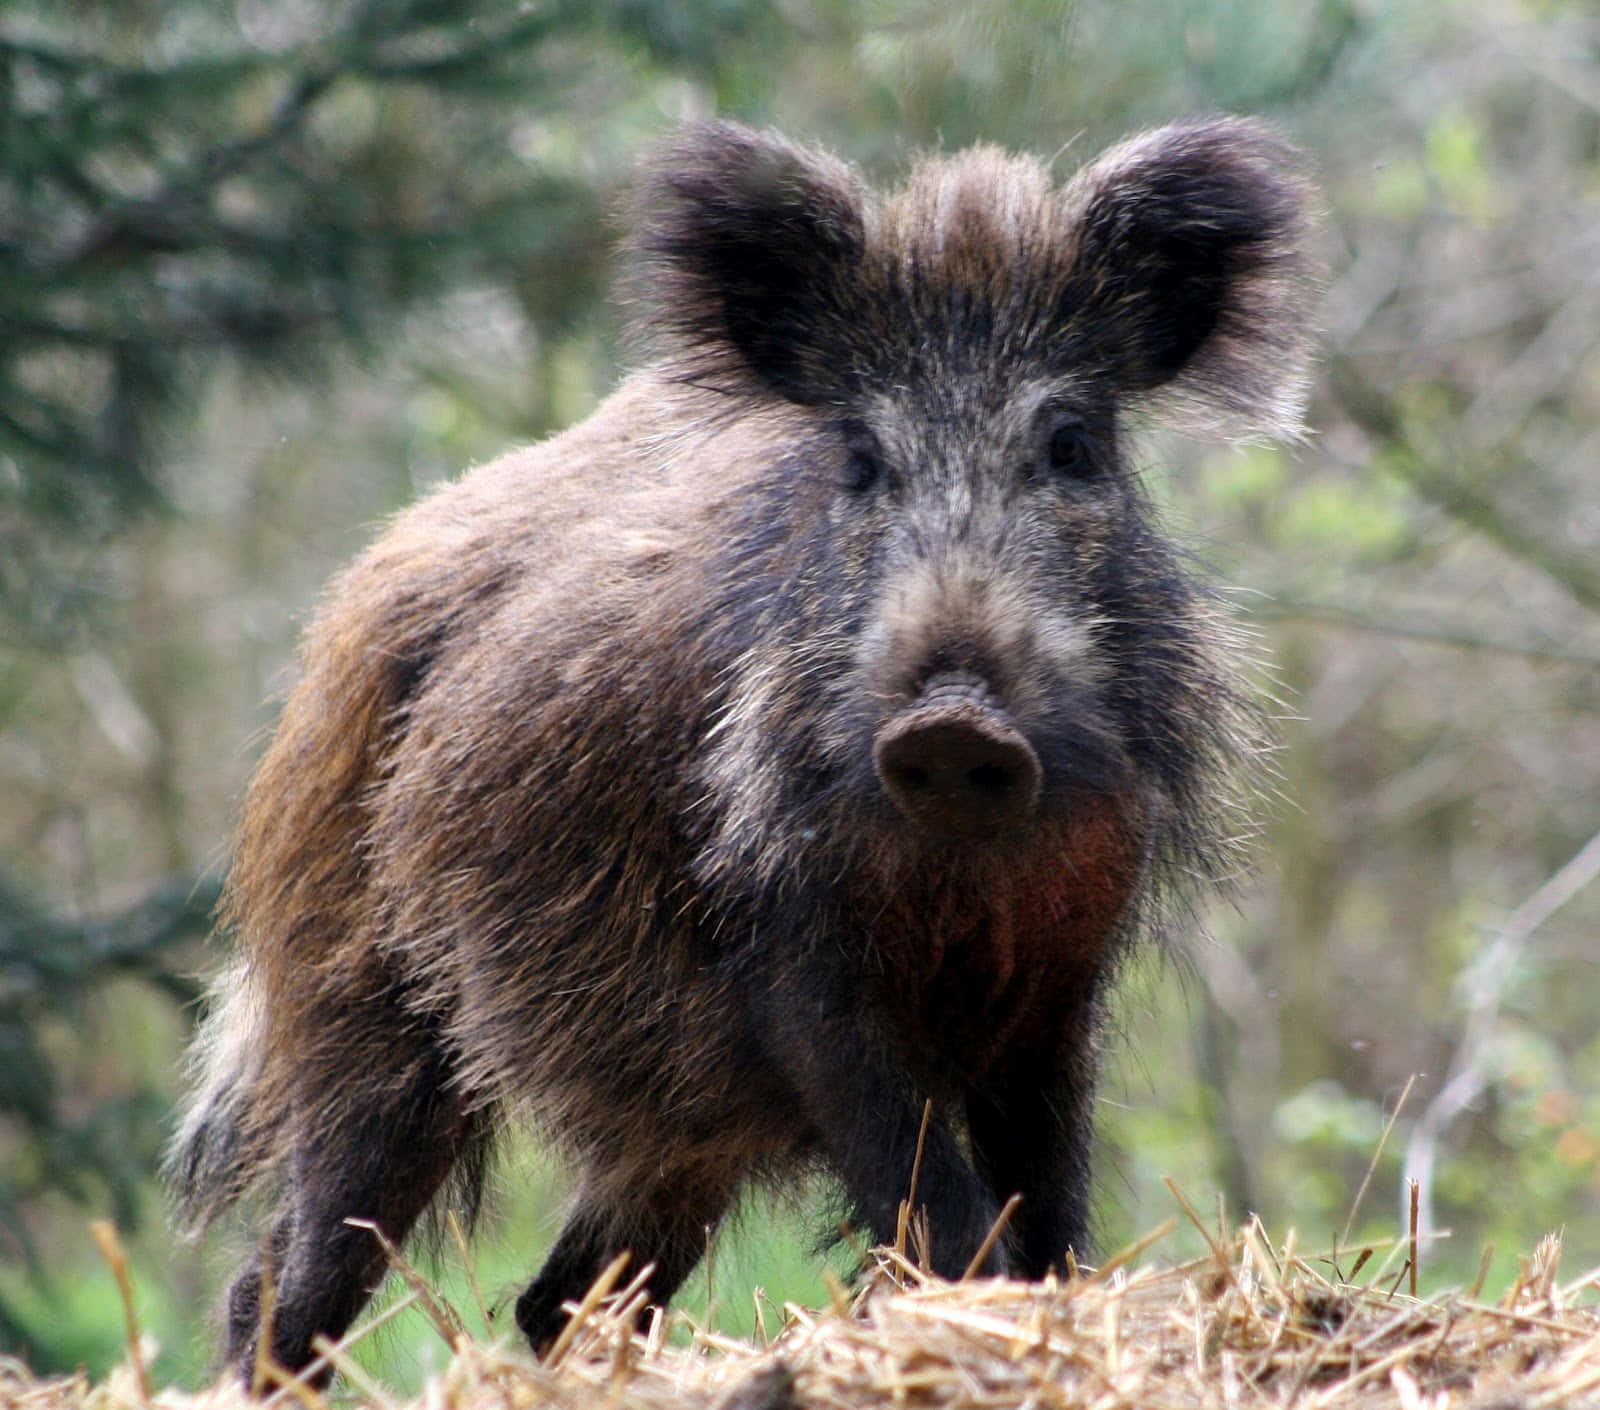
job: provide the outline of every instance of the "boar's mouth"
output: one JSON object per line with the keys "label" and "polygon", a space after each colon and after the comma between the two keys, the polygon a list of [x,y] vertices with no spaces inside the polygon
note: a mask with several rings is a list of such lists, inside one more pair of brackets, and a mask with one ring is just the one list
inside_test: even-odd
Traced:
{"label": "boar's mouth", "polygon": [[916,700],[880,725],[873,742],[873,762],[879,781],[900,812],[917,828],[942,839],[983,839],[1015,831],[1027,824],[1038,810],[1042,771],[1035,751],[979,677],[966,673],[948,673],[930,679]]}

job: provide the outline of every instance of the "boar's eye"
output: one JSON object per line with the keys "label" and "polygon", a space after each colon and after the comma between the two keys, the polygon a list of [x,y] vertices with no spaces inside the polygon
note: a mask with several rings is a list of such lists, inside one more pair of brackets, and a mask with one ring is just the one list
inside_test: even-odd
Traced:
{"label": "boar's eye", "polygon": [[875,446],[856,442],[849,447],[841,478],[842,487],[848,492],[855,495],[863,495],[875,487],[883,477],[883,467],[881,457]]}
{"label": "boar's eye", "polygon": [[1048,423],[1044,460],[1050,476],[1068,479],[1083,480],[1098,478],[1102,472],[1102,461],[1093,433],[1082,419],[1073,415],[1059,417]]}

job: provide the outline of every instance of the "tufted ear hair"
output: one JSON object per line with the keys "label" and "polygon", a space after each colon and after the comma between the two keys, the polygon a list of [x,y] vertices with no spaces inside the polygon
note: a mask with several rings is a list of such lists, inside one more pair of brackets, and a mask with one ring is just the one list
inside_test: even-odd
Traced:
{"label": "tufted ear hair", "polygon": [[656,157],[638,188],[634,213],[635,286],[644,309],[639,321],[646,336],[666,337],[692,376],[716,378],[743,371],[797,403],[825,402],[840,392],[839,349],[853,341],[851,287],[865,248],[865,191],[854,170],[834,159],[795,146],[779,137],[726,121],[691,127]]}
{"label": "tufted ear hair", "polygon": [[1299,154],[1269,129],[1248,119],[1222,118],[1161,128],[1113,148],[1079,173],[1060,193],[1066,218],[1076,229],[1076,247],[1061,313],[1066,325],[1062,358],[1104,364],[1110,381],[1149,403],[1152,413],[1187,430],[1244,438],[1260,435],[1292,438],[1300,433],[1310,349],[1307,322],[1317,287],[1307,249],[1312,189],[1301,174]]}

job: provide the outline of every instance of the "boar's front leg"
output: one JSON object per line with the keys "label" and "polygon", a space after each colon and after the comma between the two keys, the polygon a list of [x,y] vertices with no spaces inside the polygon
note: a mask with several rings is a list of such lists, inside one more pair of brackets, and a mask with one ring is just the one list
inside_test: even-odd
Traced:
{"label": "boar's front leg", "polygon": [[1020,1193],[1023,1198],[1011,1222],[1016,1271],[1035,1279],[1063,1266],[1067,1248],[1078,1257],[1087,1257],[1096,1039],[1092,1001],[1086,999],[1079,1011],[1064,1016],[1054,1051],[1018,1055],[1000,1074],[992,1074],[968,1096],[968,1120],[975,1159],[999,1200]]}
{"label": "boar's front leg", "polygon": [[[859,1224],[880,1244],[893,1241],[900,1203],[908,1197],[926,1096],[874,1029],[872,1015],[861,1011],[854,986],[843,973],[818,975],[814,969],[800,983],[764,985],[763,1042],[778,1064],[825,1156],[840,1179]],[[933,1270],[947,1278],[961,1277],[993,1226],[1000,1207],[937,1107],[929,1122],[915,1194],[916,1205],[927,1212]],[[998,1243],[982,1265],[985,1273],[1006,1271],[1005,1248]]]}

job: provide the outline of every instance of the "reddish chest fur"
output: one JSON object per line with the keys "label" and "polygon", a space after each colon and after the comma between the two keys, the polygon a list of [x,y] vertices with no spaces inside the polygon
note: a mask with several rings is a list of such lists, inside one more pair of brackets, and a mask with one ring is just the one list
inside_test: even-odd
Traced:
{"label": "reddish chest fur", "polygon": [[1140,877],[1141,830],[1110,803],[1089,803],[1012,849],[998,847],[979,856],[955,855],[921,862],[899,874],[874,912],[873,935],[885,959],[890,997],[913,1030],[942,1055],[975,1077],[1001,1062],[1055,1050],[1061,1025],[1089,994]]}

